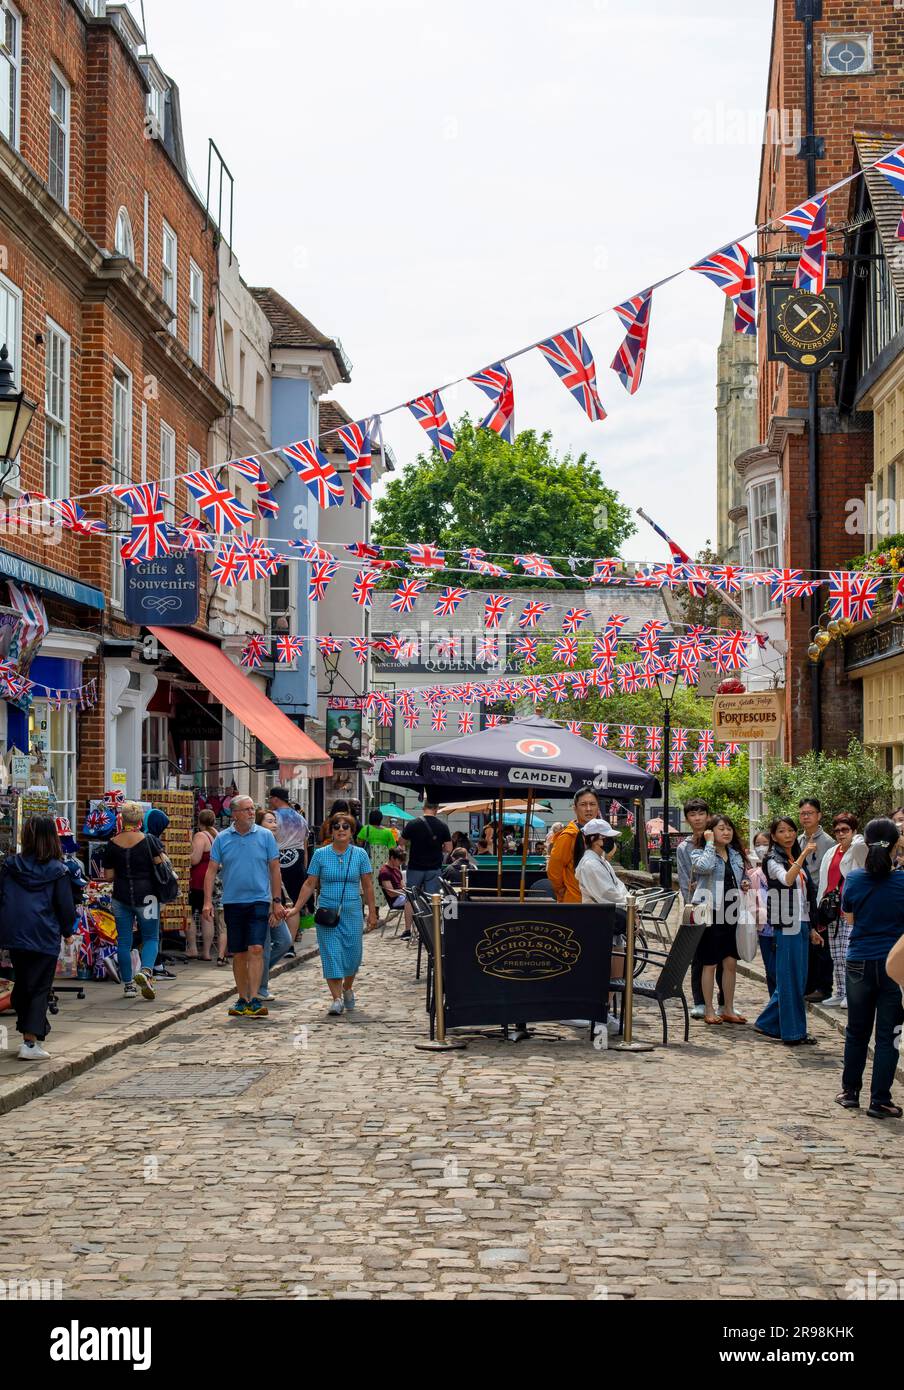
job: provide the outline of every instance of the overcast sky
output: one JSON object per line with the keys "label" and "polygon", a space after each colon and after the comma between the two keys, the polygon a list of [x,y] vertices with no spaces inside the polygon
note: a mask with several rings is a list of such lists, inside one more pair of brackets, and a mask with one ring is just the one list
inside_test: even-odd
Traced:
{"label": "overcast sky", "polygon": [[[771,0],[728,6],[721,0],[449,0],[274,0],[255,5],[243,0],[144,0],[149,48],[179,85],[189,164],[204,184],[208,136],[213,136],[235,176],[235,245],[247,283],[273,285],[323,330],[339,336],[353,364],[353,380],[335,393],[354,417],[388,408],[606,308],[743,233],[753,226],[772,11]],[[725,298],[701,276],[687,275],[655,294],[644,384],[632,399],[608,366],[623,334],[612,313],[583,330],[593,350],[607,420],[592,425],[536,351],[513,363],[517,427],[551,431],[556,451],[586,451],[627,504],[644,507],[691,552],[715,534],[715,359]],[[385,419],[385,434],[402,465],[424,447],[427,438],[405,410]],[[467,383],[444,396],[449,416],[486,409],[485,397]],[[642,524],[624,550],[628,558],[667,558],[662,543]]]}

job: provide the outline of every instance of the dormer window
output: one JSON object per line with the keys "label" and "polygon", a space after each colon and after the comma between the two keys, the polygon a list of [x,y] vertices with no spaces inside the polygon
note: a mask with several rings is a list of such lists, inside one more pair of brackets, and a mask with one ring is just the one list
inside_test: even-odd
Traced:
{"label": "dormer window", "polygon": [[164,128],[164,109],[165,93],[163,88],[150,76],[150,89],[147,95],[146,111],[148,131],[153,138],[162,139]]}

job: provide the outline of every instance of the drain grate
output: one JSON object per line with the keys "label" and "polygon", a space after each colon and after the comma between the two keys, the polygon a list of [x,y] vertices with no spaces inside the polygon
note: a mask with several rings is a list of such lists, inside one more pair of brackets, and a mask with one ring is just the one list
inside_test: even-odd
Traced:
{"label": "drain grate", "polygon": [[147,1071],[125,1079],[97,1094],[97,1099],[116,1100],[143,1099],[201,1099],[240,1095],[249,1090],[267,1074],[267,1067],[241,1068],[201,1065],[186,1065],[178,1067]]}

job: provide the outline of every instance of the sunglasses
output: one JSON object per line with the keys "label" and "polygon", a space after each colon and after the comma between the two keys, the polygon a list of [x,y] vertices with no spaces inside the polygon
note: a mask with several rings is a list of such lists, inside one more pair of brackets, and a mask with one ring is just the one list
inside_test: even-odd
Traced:
{"label": "sunglasses", "polygon": [[341,821],[339,822],[334,822],[333,828],[334,830],[343,829],[351,830],[353,828],[350,822]]}
{"label": "sunglasses", "polygon": [[833,827],[833,833],[837,834],[841,832],[849,833],[853,834],[851,827],[845,824],[839,824],[834,826]]}

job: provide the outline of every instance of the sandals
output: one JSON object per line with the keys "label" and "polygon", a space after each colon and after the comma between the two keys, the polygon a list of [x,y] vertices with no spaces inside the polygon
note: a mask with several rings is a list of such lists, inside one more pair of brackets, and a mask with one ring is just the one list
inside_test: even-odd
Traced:
{"label": "sandals", "polygon": [[846,1090],[842,1090],[835,1098],[835,1102],[845,1109],[855,1109],[860,1108],[859,1093],[854,1091]]}
{"label": "sandals", "polygon": [[723,1012],[721,1015],[722,1021],[726,1023],[742,1025],[747,1023],[747,1018],[733,1013],[727,1013]]}
{"label": "sandals", "polygon": [[867,1115],[874,1118],[891,1118],[900,1119],[904,1113],[901,1107],[890,1103],[882,1103],[878,1104],[871,1102],[867,1111]]}
{"label": "sandals", "polygon": [[801,1045],[817,1045],[818,1041],[816,1038],[810,1035],[807,1035],[801,1039],[789,1040],[782,1040],[785,1045],[795,1047]]}
{"label": "sandals", "polygon": [[713,1014],[715,1015],[710,1016],[704,1015],[704,1023],[708,1025],[721,1025],[724,1021],[722,1016]]}
{"label": "sandals", "polygon": [[216,963],[218,967],[222,967],[227,965],[228,961],[228,956],[216,957]]}

